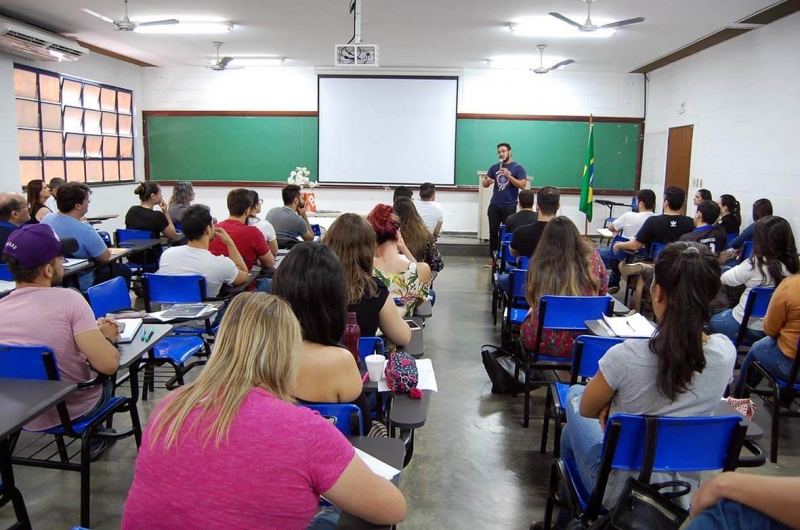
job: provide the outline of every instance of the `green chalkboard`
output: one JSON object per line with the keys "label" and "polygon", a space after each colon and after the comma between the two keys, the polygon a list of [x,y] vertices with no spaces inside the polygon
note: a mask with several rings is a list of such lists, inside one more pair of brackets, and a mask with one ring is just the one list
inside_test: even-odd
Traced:
{"label": "green chalkboard", "polygon": [[[588,138],[588,122],[515,120],[493,119],[459,119],[457,123],[456,185],[477,185],[477,171],[484,171],[497,162],[496,145],[502,142],[511,143],[514,160],[525,166],[528,173],[534,177],[533,187],[548,185],[564,188],[580,188]],[[634,190],[640,138],[640,127],[638,123],[594,123],[595,163],[594,188],[600,189]]]}
{"label": "green chalkboard", "polygon": [[147,116],[147,143],[150,179],[161,181],[183,180],[200,181],[264,181],[285,182],[291,170],[300,165],[309,169],[314,177],[317,173],[317,117],[259,116]]}

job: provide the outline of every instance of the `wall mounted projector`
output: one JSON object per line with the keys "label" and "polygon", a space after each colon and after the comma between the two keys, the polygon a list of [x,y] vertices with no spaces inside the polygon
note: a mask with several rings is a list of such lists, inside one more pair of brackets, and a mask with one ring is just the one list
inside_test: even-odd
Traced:
{"label": "wall mounted projector", "polygon": [[378,54],[379,52],[378,45],[366,44],[342,44],[340,45],[335,45],[335,53],[334,66],[364,67],[379,67]]}

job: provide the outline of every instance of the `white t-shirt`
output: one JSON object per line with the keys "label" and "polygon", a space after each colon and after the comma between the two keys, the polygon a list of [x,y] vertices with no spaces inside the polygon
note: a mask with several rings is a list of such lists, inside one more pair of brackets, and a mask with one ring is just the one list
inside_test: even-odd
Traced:
{"label": "white t-shirt", "polygon": [[654,212],[636,212],[633,211],[625,213],[616,219],[612,224],[613,228],[623,236],[628,239],[633,239],[639,231],[646,219],[654,215]]}
{"label": "white t-shirt", "polygon": [[443,220],[443,209],[441,205],[434,201],[414,201],[418,213],[431,234],[433,233],[438,223]]}
{"label": "white t-shirt", "polygon": [[210,251],[185,245],[168,248],[160,257],[159,274],[170,275],[201,275],[205,277],[206,283],[207,296],[212,297],[217,296],[223,283],[231,286],[238,274],[238,269],[232,260],[225,256],[215,256]]}
{"label": "white t-shirt", "polygon": [[[740,298],[739,303],[733,308],[732,315],[736,321],[741,324],[744,314],[744,310],[749,294],[753,287],[774,287],[774,283],[768,275],[762,275],[756,267],[748,259],[722,274],[721,279],[723,285],[734,287],[742,285],[746,287]],[[747,327],[754,330],[763,331],[763,318],[750,318]],[[782,264],[782,274],[787,277],[791,275],[786,266]],[[766,265],[764,268],[766,274]]]}
{"label": "white t-shirt", "polygon": [[46,199],[44,205],[52,212],[58,212],[57,204],[56,201],[55,197],[51,195],[51,196]]}

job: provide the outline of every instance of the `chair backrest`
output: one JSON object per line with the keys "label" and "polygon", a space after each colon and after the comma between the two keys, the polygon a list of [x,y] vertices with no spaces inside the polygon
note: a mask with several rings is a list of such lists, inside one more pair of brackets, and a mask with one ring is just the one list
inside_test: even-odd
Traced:
{"label": "chair backrest", "polygon": [[660,254],[666,246],[665,244],[657,242],[653,242],[650,248],[650,252],[649,256],[654,260],[658,258]]}
{"label": "chair backrest", "polygon": [[117,229],[115,233],[116,241],[117,246],[122,246],[126,241],[131,240],[154,239],[154,235],[153,232],[145,230],[123,229]]}
{"label": "chair backrest", "polygon": [[571,384],[576,384],[579,378],[585,378],[592,377],[597,373],[599,366],[599,361],[611,347],[624,342],[625,339],[616,337],[602,337],[590,335],[581,335],[575,339],[573,354],[573,364],[571,372]]}
{"label": "chair backrest", "polygon": [[54,355],[48,346],[38,345],[29,345],[25,346],[0,344],[0,378],[7,378],[41,380],[60,380],[60,375]]}
{"label": "chair backrest", "polygon": [[504,223],[501,223],[499,227],[499,241],[504,241],[506,236],[506,227]]}
{"label": "chair backrest", "polygon": [[99,235],[107,247],[112,247],[112,241],[110,236],[108,232],[99,230],[97,230],[98,235]]}
{"label": "chair backrest", "polygon": [[324,418],[328,420],[345,436],[353,436],[351,435],[363,436],[361,412],[357,406],[352,404],[309,404],[301,403],[300,405],[316,411]]}
{"label": "chair backrest", "polygon": [[519,256],[517,259],[517,268],[525,270],[527,270],[529,265],[530,259],[530,257],[524,256]]}
{"label": "chair backrest", "polygon": [[145,298],[145,310],[151,312],[151,303],[166,304],[191,303],[202,303],[206,297],[206,285],[205,278],[200,275],[168,275],[147,273],[142,275]]}
{"label": "chair backrest", "polygon": [[738,238],[738,234],[727,234],[726,240],[728,248],[729,247],[730,247],[734,239],[736,239],[737,236]]}
{"label": "chair backrest", "polygon": [[751,255],[752,254],[753,244],[752,240],[744,242],[741,248],[741,259],[744,260],[748,259]]}
{"label": "chair backrest", "polygon": [[523,269],[515,268],[510,271],[509,281],[510,303],[511,307],[528,307],[526,296],[526,288],[527,270]]}
{"label": "chair backrest", "polygon": [[129,292],[126,284],[124,278],[120,277],[115,278],[89,288],[87,292],[88,299],[96,318],[104,317],[107,314],[126,309],[130,309],[131,303]]}
{"label": "chair backrest", "polygon": [[517,264],[517,258],[512,255],[510,251],[510,241],[501,241],[501,270],[505,270],[507,265],[513,265]]}
{"label": "chair backrest", "polygon": [[319,237],[323,234],[321,234],[321,229],[319,224],[312,224],[311,227],[313,235]]}
{"label": "chair backrest", "polygon": [[0,280],[5,281],[14,281],[13,275],[10,272],[5,262],[0,262]]}
{"label": "chair backrest", "polygon": [[763,318],[766,314],[771,299],[775,291],[775,287],[755,287],[750,290],[746,301],[741,325],[734,343],[737,348],[742,345],[746,332],[748,323],[750,318]]}
{"label": "chair backrest", "polygon": [[577,331],[586,329],[585,321],[600,319],[604,315],[611,316],[613,312],[614,300],[611,296],[564,296],[544,295],[539,302],[539,323],[540,327],[551,329]]}
{"label": "chair backrest", "polygon": [[361,361],[363,364],[365,356],[375,353],[379,355],[386,355],[383,349],[383,339],[379,337],[361,337],[358,341],[358,356],[361,357]]}

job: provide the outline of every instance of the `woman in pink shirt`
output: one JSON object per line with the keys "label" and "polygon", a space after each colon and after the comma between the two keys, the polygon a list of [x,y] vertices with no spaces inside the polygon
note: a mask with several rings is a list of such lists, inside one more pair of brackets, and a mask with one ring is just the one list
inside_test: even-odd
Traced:
{"label": "woman in pink shirt", "polygon": [[[302,341],[300,327],[288,303],[265,293],[243,293],[234,299],[223,318],[214,354],[196,381],[175,391],[160,403],[147,426],[136,464],[134,479],[123,513],[122,529],[227,528],[273,528],[305,530],[317,510],[320,494],[347,512],[379,525],[396,524],[405,518],[406,504],[402,494],[392,483],[372,473],[354,453],[354,449],[336,428],[316,413],[294,404],[291,397],[299,363],[299,352]],[[214,492],[198,501],[198,492]]]}

